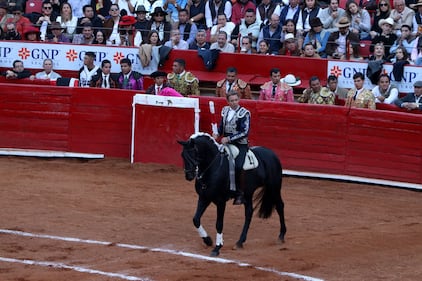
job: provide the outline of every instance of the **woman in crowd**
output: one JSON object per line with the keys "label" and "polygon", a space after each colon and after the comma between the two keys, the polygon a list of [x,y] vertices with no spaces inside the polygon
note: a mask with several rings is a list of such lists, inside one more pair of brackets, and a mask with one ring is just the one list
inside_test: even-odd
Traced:
{"label": "woman in crowd", "polygon": [[390,62],[394,63],[401,62],[407,62],[407,64],[414,64],[410,61],[410,57],[409,54],[406,49],[402,46],[400,46],[396,49],[395,56],[390,59]]}
{"label": "woman in crowd", "polygon": [[369,33],[371,28],[371,19],[369,13],[365,9],[361,9],[355,1],[353,0],[346,3],[346,14],[351,24],[350,27],[350,31],[354,33],[359,34],[360,40],[365,40],[370,39]]}
{"label": "woman in crowd", "polygon": [[306,36],[304,41],[304,45],[308,44],[306,43],[311,43],[315,48],[317,53],[320,57],[325,58],[327,57],[325,51],[329,36],[330,36],[330,32],[327,31],[323,29],[323,25],[320,19],[318,18],[314,18],[310,21],[311,29]]}
{"label": "woman in crowd", "polygon": [[374,51],[372,55],[370,56],[368,60],[371,61],[386,61],[387,59],[385,55],[385,48],[383,43],[381,41],[374,46]]}
{"label": "woman in crowd", "polygon": [[73,16],[72,12],[72,8],[70,4],[66,2],[65,2],[61,5],[60,12],[60,16],[56,17],[56,21],[60,23],[63,28],[65,28],[65,32],[64,33],[68,36],[66,37],[72,38],[76,30],[78,18]]}
{"label": "woman in crowd", "polygon": [[106,45],[105,35],[103,31],[103,30],[99,29],[101,30],[97,30],[97,32],[95,34],[95,38],[93,42],[93,44]]}
{"label": "woman in crowd", "polygon": [[378,35],[382,32],[381,28],[378,24],[381,19],[387,19],[389,16],[391,12],[391,8],[389,0],[380,0],[378,6],[378,8],[374,17],[374,18],[370,33],[372,39],[373,38]]}
{"label": "woman in crowd", "polygon": [[297,41],[299,48],[302,48],[303,42],[303,37],[296,29],[296,25],[293,19],[290,19],[286,20],[285,24],[283,27],[283,31],[281,36],[281,40],[284,41],[285,39],[286,34],[290,33],[294,35]]}
{"label": "woman in crowd", "polygon": [[145,44],[149,44],[153,46],[160,46],[162,45],[162,41],[160,40],[158,32],[156,30],[152,30],[148,33],[147,38]]}
{"label": "woman in crowd", "polygon": [[310,23],[313,18],[320,17],[321,10],[317,2],[317,0],[304,0],[305,4],[303,8],[299,13],[299,14],[296,26],[297,31],[304,36],[308,33],[311,28]]}
{"label": "woman in crowd", "polygon": [[269,55],[270,54],[269,49],[269,43],[265,40],[263,40],[259,42],[258,49],[259,47],[257,54],[265,55]]}
{"label": "woman in crowd", "polygon": [[381,74],[378,81],[378,85],[372,89],[372,92],[375,98],[375,103],[380,103],[393,104],[394,102],[398,97],[398,91],[397,87],[396,87],[389,82],[391,82],[388,74]]}

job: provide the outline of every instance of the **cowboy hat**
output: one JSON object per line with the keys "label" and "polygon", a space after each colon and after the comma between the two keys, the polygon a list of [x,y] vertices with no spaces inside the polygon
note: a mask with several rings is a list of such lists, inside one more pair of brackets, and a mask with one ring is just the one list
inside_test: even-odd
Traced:
{"label": "cowboy hat", "polygon": [[144,5],[140,5],[136,7],[135,12],[136,13],[147,13],[147,12]]}
{"label": "cowboy hat", "polygon": [[124,15],[126,16],[121,17],[120,21],[119,22],[119,26],[128,26],[133,25],[138,21],[132,16]]}
{"label": "cowboy hat", "polygon": [[384,24],[388,24],[392,26],[394,26],[394,19],[390,18],[385,18],[387,19],[380,19],[378,23],[379,26],[382,26]]}
{"label": "cowboy hat", "polygon": [[318,17],[313,18],[311,19],[309,25],[310,23],[311,28],[316,27],[323,26],[322,22],[321,21]]}
{"label": "cowboy hat", "polygon": [[287,74],[285,77],[280,79],[281,82],[284,83],[285,83],[290,86],[297,86],[301,84],[301,80],[300,79],[295,77],[295,76],[291,74]]}
{"label": "cowboy hat", "polygon": [[284,40],[287,41],[289,40],[294,41],[295,39],[295,37],[293,33],[287,33],[285,36]]}
{"label": "cowboy hat", "polygon": [[342,17],[336,25],[339,28],[349,27],[350,26],[350,22],[347,17]]}
{"label": "cowboy hat", "polygon": [[409,6],[411,6],[409,7],[413,9],[418,7],[421,6],[422,6],[422,0],[420,0],[414,4],[410,4]]}
{"label": "cowboy hat", "polygon": [[163,77],[167,77],[167,73],[163,71],[155,71],[151,73],[150,76],[152,78]]}
{"label": "cowboy hat", "polygon": [[156,16],[154,15],[161,13],[159,14],[167,15],[167,11],[166,13],[162,8],[163,7],[155,7],[154,11],[151,13],[149,14],[152,16]]}

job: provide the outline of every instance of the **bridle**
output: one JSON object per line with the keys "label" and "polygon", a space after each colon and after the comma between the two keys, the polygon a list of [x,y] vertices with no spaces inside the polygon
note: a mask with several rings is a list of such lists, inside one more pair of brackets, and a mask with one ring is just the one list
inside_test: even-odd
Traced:
{"label": "bridle", "polygon": [[[192,157],[190,151],[194,151],[197,152],[197,147],[192,147],[194,148],[189,148],[184,150],[188,153],[185,153],[185,161],[191,164],[192,168],[188,169],[184,169],[185,174],[188,173],[195,173],[198,180],[201,180],[205,174],[211,167],[215,162],[218,159],[219,153],[216,153],[213,159],[207,166],[200,174],[198,174],[199,170],[198,163],[199,162],[197,158],[196,157]],[[222,156],[220,159],[220,165],[222,164],[223,158]]]}

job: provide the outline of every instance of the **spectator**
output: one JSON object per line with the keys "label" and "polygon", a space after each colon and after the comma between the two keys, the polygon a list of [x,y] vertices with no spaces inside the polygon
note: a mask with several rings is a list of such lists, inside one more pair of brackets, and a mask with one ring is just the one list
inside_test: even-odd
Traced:
{"label": "spectator", "polygon": [[[103,22],[99,17],[95,15],[93,7],[89,5],[85,5],[84,7],[83,5],[83,16],[78,18],[77,26],[76,30],[76,34],[78,34],[82,33],[82,30],[85,23],[90,23],[94,29],[99,29],[103,28]],[[73,16],[76,17],[75,12],[74,14],[75,9],[73,7]]]}
{"label": "spectator", "polygon": [[40,33],[39,29],[33,26],[29,26],[25,29],[24,33],[23,40],[27,41],[38,42],[40,41]]}
{"label": "spectator", "polygon": [[119,25],[120,45],[123,46],[134,46],[134,33],[135,29],[134,28],[134,24],[136,23],[136,19],[132,16],[127,15],[120,17]]}
{"label": "spectator", "polygon": [[422,66],[422,36],[418,36],[420,37],[416,40],[414,40],[414,46],[411,55],[411,60],[418,66]]}
{"label": "spectator", "polygon": [[53,22],[50,26],[51,34],[47,39],[48,42],[59,43],[69,43],[71,42],[70,38],[63,34],[63,31],[64,29],[59,22]]}
{"label": "spectator", "polygon": [[42,13],[40,17],[36,20],[35,24],[40,27],[41,36],[41,40],[44,41],[47,37],[47,31],[48,27],[52,22],[56,21],[57,16],[53,11],[53,7],[51,2],[47,1],[43,1],[42,8]]}
{"label": "spectator", "polygon": [[251,0],[237,0],[234,4],[232,8],[232,11],[231,22],[235,24],[236,25],[240,24],[241,18],[242,20],[245,16],[245,14],[248,9],[252,9],[255,11],[256,11],[256,7],[253,1]]}
{"label": "spectator", "polygon": [[169,41],[165,42],[164,46],[166,46],[173,49],[187,50],[189,47],[188,43],[185,40],[181,39],[181,35],[179,29],[173,29],[171,32],[171,36]]}
{"label": "spectator", "polygon": [[147,37],[147,42],[146,40],[145,44],[148,44],[152,46],[161,46],[162,44],[162,42],[160,40],[158,31],[154,30],[150,31]]}
{"label": "spectator", "polygon": [[156,7],[153,13],[151,13],[151,18],[147,25],[147,30],[157,30],[159,35],[159,38],[161,42],[167,42],[170,38],[170,32],[172,28],[171,24],[168,22],[166,20],[167,13],[160,7]]}
{"label": "spectator", "polygon": [[252,47],[256,49],[258,37],[259,37],[260,29],[261,22],[256,19],[256,17],[255,12],[251,9],[249,9],[245,14],[245,18],[241,20],[240,24],[236,26],[232,33],[231,38],[232,38],[231,43],[235,46],[239,46],[238,41],[239,39],[244,37],[248,37],[252,39]]}
{"label": "spectator", "polygon": [[247,82],[237,78],[238,72],[235,67],[228,67],[226,71],[226,78],[221,80],[217,82],[216,93],[216,97],[222,97],[227,98],[227,93],[232,91],[236,91],[241,99],[252,99],[251,91],[250,87]]}
{"label": "spectator", "polygon": [[106,59],[101,62],[101,70],[96,73],[92,78],[90,83],[90,87],[103,88],[118,88],[115,78],[111,72],[111,61],[110,61]]}
{"label": "spectator", "polygon": [[293,20],[295,27],[297,23],[299,18],[300,11],[299,0],[289,0],[289,4],[284,6],[281,9],[279,16],[280,22],[282,26],[286,26],[287,20]]}
{"label": "spectator", "polygon": [[[25,7],[26,3],[26,0],[8,0],[6,1],[2,0],[2,2],[7,2],[6,6],[9,11],[13,11],[15,7],[19,7],[18,6],[22,8]],[[24,11],[24,10],[25,9],[21,10]]]}
{"label": "spectator", "polygon": [[298,45],[298,43],[296,39],[293,34],[290,33],[285,36],[284,46],[279,52],[280,55],[291,56],[301,56],[301,51]]}
{"label": "spectator", "polygon": [[21,34],[18,32],[17,32],[16,28],[15,23],[11,22],[6,24],[6,31],[4,35],[4,40],[21,40],[22,38]]}
{"label": "spectator", "polygon": [[205,4],[206,0],[192,0],[192,4],[190,6],[188,3],[189,8],[188,15],[190,15],[190,21],[198,28],[196,29],[200,28],[202,29],[206,28],[205,11]]}
{"label": "spectator", "polygon": [[192,73],[185,70],[186,64],[184,59],[179,58],[174,60],[172,68],[173,68],[173,72],[167,75],[168,81],[172,88],[173,88],[184,96],[195,95],[200,95],[199,86],[199,81]]}
{"label": "spectator", "polygon": [[402,25],[405,24],[409,26],[412,26],[412,22],[414,17],[414,11],[405,5],[405,0],[394,0],[394,8],[391,12],[390,16],[394,21],[395,23],[393,28],[393,32],[399,37],[400,37],[400,30]]}
{"label": "spectator", "polygon": [[118,86],[118,88],[122,89],[135,90],[143,90],[143,77],[141,73],[132,70],[132,63],[129,59],[125,58],[120,61],[121,71],[119,75],[117,80]]}
{"label": "spectator", "polygon": [[272,0],[262,0],[262,1],[256,8],[256,16],[257,22],[262,23],[262,26],[268,25],[272,14],[276,13],[274,14],[280,15],[280,6]]}
{"label": "spectator", "polygon": [[75,34],[72,41],[73,44],[77,44],[82,45],[80,44],[86,45],[93,44],[94,39],[93,28],[91,24],[92,23],[85,23],[83,26],[82,34]]}
{"label": "spectator", "polygon": [[312,58],[321,58],[316,51],[313,44],[310,42],[308,42],[308,43],[304,45],[303,52],[301,55],[301,57]]}
{"label": "spectator", "polygon": [[256,53],[256,49],[254,48],[252,48],[252,41],[251,37],[246,36],[241,38],[241,48],[240,53],[251,54]]}
{"label": "spectator", "polygon": [[220,14],[225,14],[227,20],[231,18],[232,10],[232,6],[231,1],[223,0],[208,0],[205,5],[205,15],[206,25],[208,29],[211,29],[215,24],[216,26],[218,22],[217,17]]}
{"label": "spectator", "polygon": [[101,30],[97,30],[97,32],[95,34],[95,38],[93,42],[93,44],[104,45],[106,45],[105,35],[103,31],[100,29]]}
{"label": "spectator", "polygon": [[298,102],[301,103],[315,104],[330,105],[334,105],[335,103],[335,94],[331,92],[328,88],[324,87],[321,86],[320,80],[317,76],[312,76],[309,81],[309,83],[310,87],[304,90],[302,95],[298,98]]}
{"label": "spectator", "polygon": [[391,47],[390,50],[390,54],[394,54],[397,48],[397,47],[401,46],[405,47],[408,53],[412,53],[414,47],[414,43],[415,39],[417,39],[411,32],[411,27],[407,25],[402,25],[401,30],[401,34],[399,38],[397,38],[397,39]]}
{"label": "spectator", "polygon": [[207,42],[206,41],[206,31],[203,29],[199,29],[197,33],[196,34],[195,41],[193,42],[189,45],[189,49],[195,50],[204,49],[208,49],[210,48],[210,44]]}
{"label": "spectator", "polygon": [[409,93],[404,97],[396,100],[395,103],[398,107],[405,108],[410,111],[410,110],[414,110],[417,109],[422,110],[422,99],[421,101],[422,93],[422,80],[419,80],[414,83],[414,93]]}
{"label": "spectator", "polygon": [[283,31],[281,37],[281,41],[284,42],[286,35],[289,33],[293,34],[297,41],[299,48],[300,49],[302,48],[304,40],[304,38],[296,29],[296,25],[292,19],[288,19],[283,27]]}
{"label": "spectator", "polygon": [[360,40],[367,40],[371,38],[369,34],[371,27],[371,21],[369,13],[365,9],[361,9],[358,5],[354,0],[349,0],[346,5],[346,14],[350,22],[350,26],[349,28],[351,32],[359,35]]}
{"label": "spectator", "polygon": [[144,41],[145,43],[148,33],[147,26],[148,20],[146,19],[147,11],[143,5],[137,5],[135,10],[136,16],[136,22],[134,25],[136,32],[134,42],[134,46],[140,46]]}
{"label": "spectator", "polygon": [[422,34],[422,0],[418,0],[416,4],[410,5],[410,7],[417,10],[414,15],[412,22],[413,28],[412,34],[416,36],[421,36]]}
{"label": "spectator", "polygon": [[177,23],[178,21],[178,11],[182,9],[186,9],[188,0],[163,0],[163,4],[164,3],[162,7],[170,16],[172,24],[173,23]]}
{"label": "spectator", "polygon": [[350,31],[349,29],[350,23],[349,19],[347,17],[343,17],[337,25],[339,31],[332,33],[329,38],[327,43],[326,50],[327,57],[330,59],[340,59],[344,60],[348,58],[348,49],[351,43],[354,52],[358,54],[358,50],[360,42],[359,35]]}
{"label": "spectator", "polygon": [[265,40],[263,40],[259,42],[259,49],[257,53],[263,55],[270,55],[269,48],[269,43]]}
{"label": "spectator", "polygon": [[76,32],[76,28],[78,23],[78,18],[73,16],[72,12],[72,8],[70,4],[66,2],[64,2],[61,6],[60,10],[60,14],[61,15],[56,18],[56,22],[59,22],[64,29],[65,29],[65,34],[71,39]]}
{"label": "spectator", "polygon": [[[91,6],[91,0],[67,0],[67,2],[71,5],[72,9],[72,15],[75,17],[80,18],[84,16],[85,12],[85,7],[87,6]],[[92,12],[94,12],[93,10]]]}
{"label": "spectator", "polygon": [[385,54],[388,58],[390,55],[390,48],[395,42],[397,38],[397,35],[392,32],[392,27],[393,29],[394,22],[392,18],[388,18],[386,19],[381,19],[379,22],[379,26],[381,26],[382,31],[380,35],[375,36],[372,40],[370,48],[370,50],[371,54],[374,50],[374,45],[380,42],[384,43],[385,49]]}
{"label": "spectator", "polygon": [[109,13],[110,17],[104,21],[104,31],[106,35],[106,45],[119,46],[121,45],[121,38],[119,32],[120,14],[120,10],[118,5],[113,3],[110,7]]}
{"label": "spectator", "polygon": [[45,79],[56,80],[56,79],[61,77],[61,75],[54,71],[53,70],[53,60],[48,58],[43,60],[43,71],[39,72],[38,71],[35,75],[31,75],[31,80],[36,79]]}
{"label": "spectator", "polygon": [[261,31],[258,38],[258,42],[260,42],[264,40],[268,41],[270,46],[270,53],[273,54],[278,54],[280,49],[282,46],[282,37],[281,39],[283,27],[280,24],[279,16],[275,14],[274,13],[271,17],[270,24],[264,27]]}
{"label": "spectator", "polygon": [[176,28],[178,28],[180,33],[182,36],[182,40],[187,41],[188,45],[192,43],[195,39],[196,34],[197,32],[197,28],[196,24],[189,20],[189,14],[187,10],[183,9],[179,11],[179,20],[177,24],[176,23]]}
{"label": "spectator", "polygon": [[365,77],[362,72],[358,72],[353,75],[354,84],[354,88],[350,89],[347,95],[345,105],[346,107],[365,108],[374,110],[376,109],[375,100],[374,96],[370,90],[364,88],[364,83]]}
{"label": "spectator", "polygon": [[[272,68],[270,71],[270,81],[261,86],[259,100],[264,100],[280,102],[293,102],[294,100],[292,87],[286,83],[280,81],[281,76],[280,69],[276,68]],[[296,82],[292,85],[300,85]],[[293,75],[293,79],[296,80],[294,77]]]}
{"label": "spectator", "polygon": [[400,46],[396,49],[395,56],[390,59],[390,62],[394,63],[401,62],[405,62],[405,64],[412,64],[411,60],[410,62],[410,57],[408,52],[407,51],[403,46]]}
{"label": "spectator", "polygon": [[20,60],[15,60],[13,63],[13,69],[11,70],[6,70],[2,75],[6,77],[6,79],[12,79],[10,80],[16,79],[30,78],[31,74],[29,70],[24,69],[24,65],[22,61]]}
{"label": "spectator", "polygon": [[383,43],[382,42],[378,42],[380,43],[375,44],[374,48],[374,52],[373,53],[369,58],[368,60],[371,61],[381,61],[385,62],[387,59],[385,55],[385,48]]}
{"label": "spectator", "polygon": [[316,49],[316,50],[320,57],[325,58],[327,57],[325,51],[329,36],[330,36],[330,32],[326,31],[323,29],[323,25],[320,19],[318,18],[314,18],[310,20],[310,23],[311,29],[306,36],[304,42],[305,45],[309,42],[313,43],[312,44]]}
{"label": "spectator", "polygon": [[390,78],[388,74],[381,74],[378,81],[378,85],[372,89],[372,92],[375,98],[375,102],[378,103],[392,104],[398,97],[398,91],[397,87],[391,84]]}
{"label": "spectator", "polygon": [[[109,11],[112,4],[112,1],[110,0],[91,0],[91,7],[95,10],[95,14],[102,20],[100,21],[104,21],[109,14]],[[119,4],[121,4],[120,1]]]}
{"label": "spectator", "polygon": [[231,35],[235,27],[235,24],[232,22],[228,22],[226,17],[225,14],[219,14],[218,17],[218,24],[216,25],[211,28],[210,36],[210,42],[213,43],[217,41],[217,38],[220,31],[224,31],[227,34],[228,38],[231,38]]}
{"label": "spectator", "polygon": [[28,27],[32,26],[32,24],[28,18],[23,15],[23,10],[21,6],[15,6],[12,11],[13,17],[7,19],[6,23],[14,23],[16,28],[16,30],[19,34],[23,35],[25,31]]}
{"label": "spectator", "polygon": [[150,86],[146,89],[145,94],[156,95],[160,95],[162,90],[165,88],[170,87],[170,84],[166,82],[167,73],[162,71],[155,71],[150,74],[150,77],[154,79],[154,84]]}
{"label": "spectator", "polygon": [[311,29],[310,23],[312,19],[317,17],[320,18],[320,14],[322,10],[317,4],[317,0],[305,0],[305,5],[303,9],[299,12],[299,15],[296,27],[297,31],[304,36],[306,36],[307,32]]}
{"label": "spectator", "polygon": [[345,99],[347,95],[348,91],[347,89],[338,87],[338,79],[336,76],[332,75],[329,75],[327,79],[327,86],[330,91],[330,92],[334,93],[337,98],[341,99]]}
{"label": "spectator", "polygon": [[228,39],[227,33],[225,31],[221,31],[218,33],[218,37],[217,42],[211,44],[210,49],[217,49],[221,51],[222,52],[229,53],[233,53],[235,52],[235,48],[234,47],[231,43],[229,43],[227,39]]}
{"label": "spectator", "polygon": [[96,56],[94,52],[85,52],[83,63],[84,63],[83,67],[79,70],[79,86],[82,87],[90,87],[91,81],[93,76],[98,74],[101,71],[99,67],[94,64],[94,63]]}
{"label": "spectator", "polygon": [[339,7],[339,1],[337,0],[330,0],[329,2],[329,6],[321,11],[320,13],[320,17],[319,17],[322,21],[324,30],[325,30],[331,33],[337,31],[338,31],[338,29],[337,25],[340,19],[345,16],[345,10]]}
{"label": "spectator", "polygon": [[163,1],[161,0],[136,0],[136,1],[133,5],[135,9],[135,14],[136,12],[136,10],[139,9],[140,6],[143,6],[146,11],[146,18],[148,21],[151,17],[151,13],[158,7],[162,7],[163,3]]}
{"label": "spectator", "polygon": [[0,28],[4,31],[6,28],[6,23],[9,18],[13,18],[13,15],[8,13],[8,6],[6,3],[2,2],[0,2]]}
{"label": "spectator", "polygon": [[390,1],[388,0],[380,0],[378,6],[378,8],[374,17],[373,22],[370,33],[371,38],[373,38],[378,35],[381,34],[382,30],[378,23],[382,19],[386,19],[390,17],[391,10]]}

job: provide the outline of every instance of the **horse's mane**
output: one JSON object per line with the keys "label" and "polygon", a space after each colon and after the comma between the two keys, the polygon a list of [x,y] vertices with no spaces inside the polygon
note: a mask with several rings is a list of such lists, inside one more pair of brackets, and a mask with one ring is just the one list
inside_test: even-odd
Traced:
{"label": "horse's mane", "polygon": [[204,132],[199,132],[192,134],[190,137],[190,139],[196,139],[198,137],[204,136],[209,138],[211,142],[212,141],[215,144],[217,148],[220,148],[221,145],[209,134]]}

